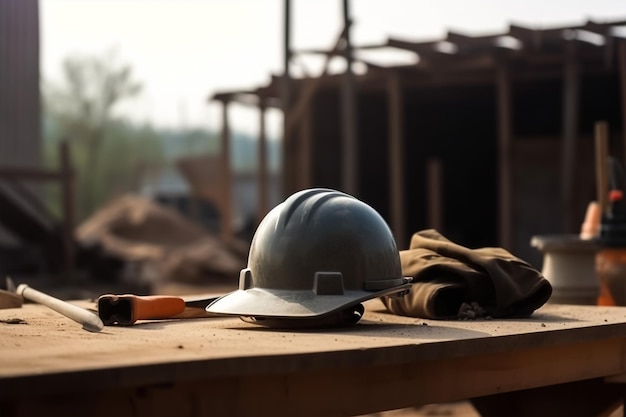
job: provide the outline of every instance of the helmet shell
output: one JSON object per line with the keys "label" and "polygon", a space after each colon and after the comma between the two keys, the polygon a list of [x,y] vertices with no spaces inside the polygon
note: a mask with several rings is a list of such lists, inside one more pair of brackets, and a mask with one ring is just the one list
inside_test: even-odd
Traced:
{"label": "helmet shell", "polygon": [[217,300],[207,307],[208,312],[245,316],[274,317],[312,317],[322,315],[376,297],[404,291],[410,286],[402,275],[399,253],[391,231],[381,215],[367,204],[345,193],[328,189],[309,189],[295,193],[268,213],[258,227],[252,240],[247,267],[240,272],[239,289]]}

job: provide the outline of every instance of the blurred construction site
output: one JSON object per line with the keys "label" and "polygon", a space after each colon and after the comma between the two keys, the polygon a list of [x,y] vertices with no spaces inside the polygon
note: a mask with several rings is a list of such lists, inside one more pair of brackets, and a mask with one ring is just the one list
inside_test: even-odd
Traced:
{"label": "blurred construction site", "polygon": [[[239,272],[246,264],[248,247],[259,220],[284,197],[302,188],[325,187],[343,190],[369,203],[389,222],[399,247],[404,249],[412,232],[433,227],[466,247],[501,246],[540,268],[541,254],[529,245],[532,235],[547,233],[578,233],[587,203],[594,198],[593,128],[598,120],[608,124],[611,155],[625,155],[626,49],[626,20],[588,21],[574,25],[555,24],[551,27],[515,24],[498,33],[471,35],[451,31],[435,39],[409,40],[393,37],[376,44],[354,44],[349,35],[354,25],[347,2],[338,2],[344,25],[329,48],[303,50],[292,48],[289,1],[284,2],[284,69],[257,87],[208,92],[207,102],[220,106],[222,124],[216,132],[166,132],[131,126],[107,117],[115,102],[137,94],[141,87],[125,64],[112,65],[113,60],[67,60],[64,70],[71,87],[47,90],[40,81],[40,3],[36,0],[7,0],[0,7],[0,69],[0,274],[18,281],[35,280],[43,289],[71,288],[66,297],[84,297],[121,289],[138,293],[191,292],[211,286],[225,290],[236,287]],[[241,104],[258,110],[258,138],[240,134],[229,123],[230,106]],[[265,113],[276,109],[284,115],[281,140],[268,139]],[[320,73],[293,72],[294,63],[304,56],[320,56],[325,60]],[[415,57],[409,64],[388,64],[375,58],[392,49]],[[342,61],[342,72],[329,71],[331,61]]]}

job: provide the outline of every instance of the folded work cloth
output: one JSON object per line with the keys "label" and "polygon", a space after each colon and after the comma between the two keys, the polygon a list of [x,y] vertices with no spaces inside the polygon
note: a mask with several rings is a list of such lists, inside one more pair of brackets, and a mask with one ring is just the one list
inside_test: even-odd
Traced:
{"label": "folded work cloth", "polygon": [[403,274],[414,279],[410,293],[398,299],[388,296],[382,298],[383,303],[394,314],[432,319],[473,318],[477,316],[508,317],[529,316],[550,298],[552,290],[550,283],[534,268],[526,262],[514,256],[502,248],[490,248],[470,249],[449,241],[435,230],[431,229],[415,233],[411,240],[410,249],[400,252]]}

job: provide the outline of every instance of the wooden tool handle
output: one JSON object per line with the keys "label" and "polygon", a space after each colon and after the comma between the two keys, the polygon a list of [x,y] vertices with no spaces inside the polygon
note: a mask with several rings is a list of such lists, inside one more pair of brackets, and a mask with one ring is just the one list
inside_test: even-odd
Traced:
{"label": "wooden tool handle", "polygon": [[177,314],[182,313],[185,309],[185,303],[183,299],[179,297],[169,296],[131,296],[135,305],[133,305],[134,320],[155,319],[167,318]]}
{"label": "wooden tool handle", "polygon": [[38,303],[44,305],[61,314],[83,325],[84,329],[94,332],[100,332],[104,327],[103,323],[99,317],[87,310],[40,292],[32,288],[25,284],[21,284],[16,288],[16,293],[24,298]]}

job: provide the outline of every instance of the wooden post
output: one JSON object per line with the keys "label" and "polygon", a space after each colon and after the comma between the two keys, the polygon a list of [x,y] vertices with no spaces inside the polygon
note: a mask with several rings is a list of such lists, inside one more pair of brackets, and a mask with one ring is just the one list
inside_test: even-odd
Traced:
{"label": "wooden post", "polygon": [[292,164],[289,162],[291,157],[292,152],[289,139],[290,135],[289,125],[290,127],[292,93],[291,88],[290,66],[291,54],[291,0],[284,0],[284,68],[282,88],[282,97],[281,97],[283,113],[283,128],[282,161],[282,193],[286,195],[291,193],[292,189],[290,178],[290,173]]}
{"label": "wooden post", "polygon": [[440,158],[430,158],[427,162],[427,171],[426,176],[427,182],[426,186],[427,194],[427,205],[428,209],[427,214],[427,227],[435,229],[442,233],[444,233],[443,203],[443,194],[444,188],[442,163]]}
{"label": "wooden post", "polygon": [[510,72],[505,64],[501,63],[498,68],[496,76],[496,89],[498,116],[498,193],[499,197],[498,204],[499,219],[498,224],[498,233],[499,245],[504,248],[512,249],[513,236],[512,225],[513,211],[512,202],[512,160],[511,156],[512,140],[512,132],[511,113],[512,113]]}
{"label": "wooden post", "polygon": [[266,111],[266,105],[264,97],[259,97],[259,135],[258,158],[258,215],[259,223],[268,211],[268,174],[267,151],[267,140],[265,119]]}
{"label": "wooden post", "polygon": [[404,154],[404,113],[402,89],[399,76],[396,71],[390,70],[387,82],[388,110],[389,126],[389,155],[388,159],[389,173],[390,206],[391,218],[391,225],[398,247],[404,247],[409,244],[406,240],[405,209],[405,201],[404,197],[405,187],[404,177],[405,173]]}
{"label": "wooden post", "polygon": [[618,44],[618,56],[619,64],[618,69],[619,75],[621,106],[622,130],[623,142],[623,146],[625,155],[625,159],[619,162],[626,167],[626,41],[620,40]]}
{"label": "wooden post", "polygon": [[563,233],[573,232],[574,221],[573,212],[573,197],[574,171],[576,152],[577,126],[578,121],[579,99],[579,80],[578,67],[575,54],[575,45],[571,40],[567,45],[563,77],[563,101],[562,126],[563,132],[561,152],[561,208],[563,216]]}
{"label": "wooden post", "polygon": [[289,87],[290,75],[291,46],[291,0],[284,0],[284,66],[284,81],[287,87]]}
{"label": "wooden post", "polygon": [[604,121],[595,122],[594,131],[595,153],[596,182],[597,202],[599,206],[601,215],[607,214],[609,188],[608,171],[609,167],[608,162],[609,154],[608,139],[608,124]]}
{"label": "wooden post", "polygon": [[342,154],[342,186],[344,191],[355,196],[358,196],[358,158],[359,152],[357,138],[356,95],[354,74],[352,66],[352,51],[350,35],[349,0],[343,0],[344,24],[345,31],[344,36],[344,55],[346,62],[346,68],[342,90],[342,98],[341,102],[342,112],[342,143],[343,147]]}
{"label": "wooden post", "polygon": [[74,235],[75,213],[75,175],[72,166],[69,145],[65,139],[60,144],[59,150],[60,152],[60,177],[62,197],[63,225],[64,268],[66,273],[70,273],[74,269],[75,263],[75,242]]}
{"label": "wooden post", "polygon": [[228,117],[228,100],[222,100],[222,119],[221,152],[220,159],[221,157],[222,173],[224,181],[223,186],[223,200],[221,204],[221,232],[225,239],[229,240],[233,238],[233,206],[232,201],[233,185],[233,181],[230,160],[230,129]]}
{"label": "wooden post", "polygon": [[299,155],[300,165],[299,180],[300,188],[302,189],[309,188],[313,185],[312,170],[312,163],[313,157],[312,152],[313,130],[313,108],[310,102],[303,116],[301,127],[301,143]]}

